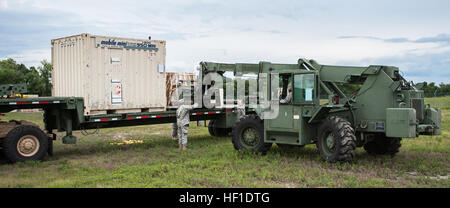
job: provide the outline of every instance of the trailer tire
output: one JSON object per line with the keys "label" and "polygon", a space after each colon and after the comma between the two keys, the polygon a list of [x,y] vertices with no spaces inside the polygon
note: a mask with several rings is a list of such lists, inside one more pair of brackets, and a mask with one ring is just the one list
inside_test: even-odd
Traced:
{"label": "trailer tire", "polygon": [[336,116],[330,116],[324,120],[319,129],[317,147],[322,158],[323,159],[330,162],[351,162],[355,156],[356,138],[354,134],[354,130],[351,126],[351,123],[343,118]]}
{"label": "trailer tire", "polygon": [[215,135],[219,137],[225,137],[229,136],[229,135],[231,132],[231,128],[216,128],[214,129],[215,131]]}
{"label": "trailer tire", "polygon": [[264,125],[263,121],[256,115],[246,115],[237,122],[234,126],[232,130],[232,142],[235,149],[239,150],[260,152],[264,154],[269,150],[273,143],[264,143]]}
{"label": "trailer tire", "polygon": [[401,148],[401,138],[391,138],[383,136],[384,137],[379,137],[375,139],[364,144],[364,149],[365,149],[367,153],[375,155],[394,155],[399,152],[400,146]]}
{"label": "trailer tire", "polygon": [[217,128],[215,124],[216,121],[212,119],[208,125],[208,130],[211,136],[220,137],[224,137],[229,136],[230,132],[231,132],[231,128]]}
{"label": "trailer tire", "polygon": [[9,131],[7,135],[3,140],[2,146],[4,154],[7,160],[12,163],[19,162],[41,160],[43,159],[48,150],[48,146],[49,138],[42,130],[35,126],[27,125],[20,125]]}
{"label": "trailer tire", "polygon": [[210,120],[208,126],[208,130],[210,135],[213,136],[217,136],[215,135],[214,126],[215,120]]}

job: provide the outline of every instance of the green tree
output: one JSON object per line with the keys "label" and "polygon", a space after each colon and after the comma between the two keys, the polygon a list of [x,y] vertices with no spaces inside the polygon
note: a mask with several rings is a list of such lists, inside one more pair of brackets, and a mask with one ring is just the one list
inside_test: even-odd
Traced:
{"label": "green tree", "polygon": [[[16,63],[16,61],[10,58],[5,60],[0,61],[0,84],[14,84],[23,83],[24,74],[20,71],[19,72],[19,67]],[[27,70],[25,66],[23,65],[24,66],[20,66],[21,70],[25,69],[26,70]]]}
{"label": "green tree", "polygon": [[424,87],[422,89],[426,95],[430,95],[436,93],[439,88],[440,87],[436,86],[434,82],[428,83],[425,82]]}
{"label": "green tree", "polygon": [[15,69],[20,72],[24,74],[28,71],[28,68],[23,64],[17,64]]}
{"label": "green tree", "polygon": [[30,67],[30,68],[27,72],[24,77],[24,80],[27,86],[28,93],[31,94],[41,94],[41,89],[43,88],[41,79],[39,73],[36,69],[35,67]]}
{"label": "green tree", "polygon": [[441,93],[450,93],[450,84],[446,84],[442,83],[440,84],[439,85],[439,89]]}
{"label": "green tree", "polygon": [[0,61],[0,68],[3,69],[9,69],[14,70],[18,67],[15,65],[17,65],[15,60],[11,58],[8,58],[8,59]]}
{"label": "green tree", "polygon": [[51,96],[52,85],[51,81],[51,77],[52,65],[46,60],[41,61],[41,63],[42,66],[39,66],[38,69],[40,76],[40,80],[42,84],[41,93],[38,95],[43,96]]}
{"label": "green tree", "polygon": [[40,96],[51,96],[51,90],[52,88],[51,79],[52,64],[45,60],[41,61],[41,66],[38,66],[37,69],[34,67],[27,68],[24,64],[17,64],[14,59],[8,58],[10,59],[0,60],[0,84],[14,84],[25,83],[29,94],[37,94]]}

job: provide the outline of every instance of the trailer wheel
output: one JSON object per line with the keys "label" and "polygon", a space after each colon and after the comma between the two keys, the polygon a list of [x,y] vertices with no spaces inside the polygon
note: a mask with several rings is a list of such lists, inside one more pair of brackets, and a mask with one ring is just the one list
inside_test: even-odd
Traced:
{"label": "trailer wheel", "polygon": [[215,120],[211,120],[208,125],[208,130],[211,136],[220,137],[224,137],[229,135],[231,131],[231,128],[217,128],[215,124],[216,121]]}
{"label": "trailer wheel", "polygon": [[208,126],[208,130],[210,135],[212,136],[216,136],[215,133],[214,128],[214,124],[215,120],[210,120]]}
{"label": "trailer wheel", "polygon": [[233,145],[236,150],[250,150],[265,153],[269,150],[273,143],[264,143],[264,125],[262,120],[258,116],[254,115],[247,115],[240,119],[235,125],[232,130],[232,141]]}
{"label": "trailer wheel", "polygon": [[231,128],[215,128],[215,135],[219,137],[225,137],[229,136],[229,135],[231,132]]}
{"label": "trailer wheel", "polygon": [[49,138],[42,130],[35,126],[27,125],[22,125],[16,127],[10,131],[4,139],[2,144],[5,157],[12,163],[19,162],[39,160],[42,160],[48,150],[48,146]]}
{"label": "trailer wheel", "polygon": [[401,138],[391,138],[383,136],[384,137],[379,137],[375,139],[364,144],[364,148],[369,154],[388,155],[394,155],[399,152],[399,150],[401,146]]}
{"label": "trailer wheel", "polygon": [[355,156],[356,140],[354,133],[354,130],[351,126],[350,122],[340,117],[334,116],[330,116],[324,120],[322,124],[319,128],[319,135],[317,143],[317,147],[322,158],[323,159],[330,162],[351,162]]}

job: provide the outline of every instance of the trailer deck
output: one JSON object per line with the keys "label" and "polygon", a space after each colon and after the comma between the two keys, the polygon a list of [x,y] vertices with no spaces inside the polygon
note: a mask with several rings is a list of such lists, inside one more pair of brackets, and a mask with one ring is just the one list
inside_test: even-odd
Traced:
{"label": "trailer deck", "polygon": [[[84,107],[83,102],[83,98],[79,97],[42,97],[38,98],[14,98],[0,99],[0,112],[4,113],[20,109],[34,109],[39,108],[52,115],[57,116],[63,114],[65,110],[71,112],[70,114],[76,113],[76,118],[72,117],[73,121],[76,120],[79,125],[75,125],[73,129],[75,130],[82,129],[103,128],[123,126],[144,125],[152,124],[171,123],[176,122],[176,110],[159,111],[151,112],[124,113],[110,114],[80,115]],[[198,108],[191,111],[190,117],[192,121],[204,120],[208,120],[223,116],[228,113],[233,113],[234,109],[212,109]]]}
{"label": "trailer deck", "polygon": [[[52,141],[56,139],[56,134],[52,131],[66,132],[66,135],[62,137],[63,144],[72,144],[76,143],[76,137],[72,135],[72,130],[81,130],[107,128],[118,127],[156,124],[171,123],[176,122],[176,110],[172,110],[152,112],[122,113],[108,114],[84,115],[84,99],[80,97],[42,97],[38,98],[4,98],[0,99],[0,113],[6,113],[14,110],[23,109],[42,109],[44,113],[44,119],[45,129],[41,132],[49,137],[49,152],[51,152]],[[229,125],[235,121],[236,117],[234,109],[214,109],[198,108],[190,111],[190,117],[191,121],[210,120],[217,120],[224,121],[221,125]],[[21,126],[29,125],[29,123],[20,121],[8,122],[2,121],[0,124],[7,128],[2,128],[4,138],[0,138],[0,143],[8,137],[9,133],[14,129]]]}

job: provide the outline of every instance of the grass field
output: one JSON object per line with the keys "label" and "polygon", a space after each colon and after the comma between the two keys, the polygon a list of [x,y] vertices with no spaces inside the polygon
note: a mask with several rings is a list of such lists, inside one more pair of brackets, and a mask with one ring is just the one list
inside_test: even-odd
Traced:
{"label": "grass field", "polygon": [[[179,152],[177,142],[170,139],[171,128],[170,124],[102,129],[99,134],[84,136],[79,132],[74,133],[79,139],[76,145],[63,145],[60,140],[55,141],[54,156],[48,157],[42,162],[32,162],[8,164],[0,157],[0,187],[444,187],[449,188],[450,162],[450,97],[429,99],[425,101],[443,109],[443,133],[439,136],[424,136],[414,139],[403,139],[399,154],[394,157],[368,155],[362,148],[358,148],[355,162],[348,164],[332,164],[321,161],[315,145],[309,145],[302,149],[283,151],[274,145],[266,156],[238,152],[234,150],[230,138],[220,138],[210,137],[206,128],[191,126],[189,134],[189,150]],[[41,113],[9,113],[1,120],[28,120],[43,126]],[[142,143],[116,145],[126,140],[142,140]]]}

